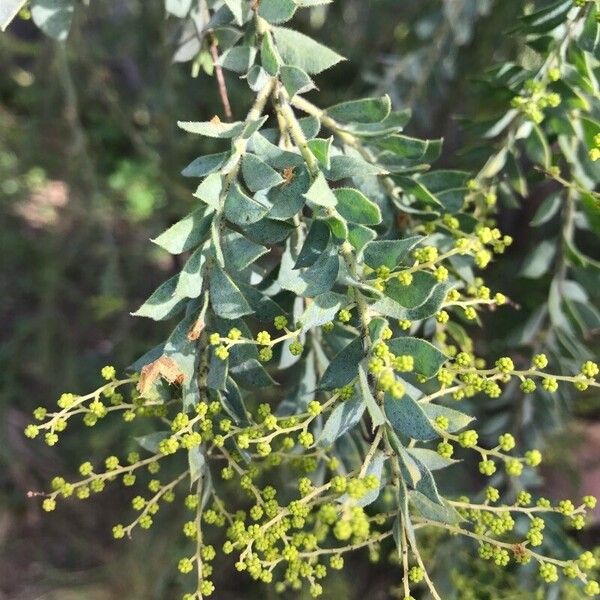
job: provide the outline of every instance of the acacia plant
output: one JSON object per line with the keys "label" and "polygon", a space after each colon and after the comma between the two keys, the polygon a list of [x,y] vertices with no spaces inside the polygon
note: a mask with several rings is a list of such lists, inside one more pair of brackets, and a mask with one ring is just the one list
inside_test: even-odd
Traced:
{"label": "acacia plant", "polygon": [[[598,66],[600,57],[599,2],[571,2],[562,0],[523,17],[513,29],[513,36],[524,46],[523,61],[498,65],[490,71],[485,82],[485,103],[494,107],[478,125],[478,133],[485,144],[484,163],[474,179],[492,191],[487,200],[520,210],[530,219],[525,256],[518,274],[522,282],[535,282],[536,303],[518,301],[521,307],[518,327],[511,332],[507,345],[526,346],[534,353],[547,352],[551,369],[566,373],[574,369],[591,354],[590,348],[600,327],[600,315],[596,309],[600,262],[590,254],[598,247],[600,232],[600,194],[594,189],[600,177],[600,143]],[[549,395],[541,386],[530,392],[520,392],[514,381],[504,395],[510,406],[521,406],[511,416],[525,437],[534,439],[556,425],[559,408],[569,406],[572,393],[567,387]]]}
{"label": "acacia plant", "polygon": [[[442,140],[421,140],[401,134],[410,114],[392,109],[388,96],[348,101],[323,109],[304,98],[315,86],[312,77],[344,60],[339,54],[286,25],[298,9],[327,3],[323,0],[227,0],[204,3],[206,40],[218,41],[218,79],[226,69],[244,77],[254,97],[244,119],[229,122],[216,116],[204,122],[179,121],[182,131],[217,140],[222,150],[199,157],[184,169],[185,176],[200,178],[194,211],[152,241],[169,253],[186,256],[182,270],[160,286],[134,314],[156,320],[180,319],[166,341],[144,355],[121,377],[111,365],[101,369],[105,384],[90,394],[64,393],[55,409],[38,408],[25,434],[54,446],[72,418],[80,416],[88,427],[113,416],[145,425],[147,434],[137,438],[139,452],[107,457],[103,464],[82,463],[78,479],[54,477],[42,507],[51,512],[62,497],[88,498],[115,480],[132,489],[134,515],[129,523],[113,526],[115,539],[151,527],[162,504],[181,500],[189,510],[189,520],[178,525],[188,542],[188,552],[177,560],[180,572],[191,574],[186,600],[198,600],[214,593],[212,562],[218,552],[235,556],[235,568],[283,592],[307,586],[316,598],[329,569],[343,569],[345,554],[366,548],[375,560],[393,547],[403,599],[423,588],[435,599],[441,598],[420,549],[431,532],[470,539],[480,558],[502,566],[531,563],[548,584],[562,577],[578,582],[582,595],[597,596],[600,586],[588,574],[596,562],[590,551],[565,559],[548,555],[543,546],[545,519],[561,515],[578,530],[597,501],[590,495],[580,501],[537,499],[519,483],[521,476],[542,463],[539,449],[518,447],[511,432],[502,433],[495,444],[484,444],[460,401],[467,398],[498,398],[513,382],[527,393],[539,386],[551,395],[562,387],[597,388],[598,365],[588,359],[570,374],[549,373],[547,355],[538,352],[521,368],[505,355],[486,365],[468,333],[470,325],[484,325],[484,310],[513,310],[514,300],[486,286],[481,274],[513,241],[495,226],[496,171],[474,177],[463,171],[430,169],[440,153]],[[460,478],[459,458],[474,455],[481,476],[503,472],[513,484],[483,489],[475,498],[443,496],[436,483],[436,473],[451,466]],[[530,97],[546,94],[536,83],[514,109],[530,113]],[[577,2],[574,10],[591,11],[593,3]]]}

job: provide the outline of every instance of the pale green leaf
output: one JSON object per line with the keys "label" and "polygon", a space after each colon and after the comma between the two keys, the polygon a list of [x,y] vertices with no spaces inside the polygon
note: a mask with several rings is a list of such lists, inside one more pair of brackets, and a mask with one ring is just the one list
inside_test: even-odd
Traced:
{"label": "pale green leaf", "polygon": [[360,178],[383,174],[388,172],[383,168],[368,162],[361,158],[353,156],[341,155],[331,156],[331,167],[325,173],[327,179],[333,181],[338,181],[347,178]]}
{"label": "pale green leaf", "polygon": [[361,396],[355,394],[349,399],[344,401],[340,401],[329,416],[317,441],[318,445],[323,448],[327,448],[333,445],[336,440],[356,426],[360,421],[364,413],[366,406]]}
{"label": "pale green leaf", "polygon": [[241,26],[244,22],[246,16],[249,11],[248,10],[247,2],[243,0],[224,0],[227,6],[235,18],[236,24]]}
{"label": "pale green leaf", "polygon": [[463,429],[469,425],[475,418],[470,415],[438,404],[430,403],[422,403],[421,407],[430,420],[434,421],[439,416],[444,416],[448,421],[449,425],[447,430],[451,433],[454,433]]}
{"label": "pale green leaf", "polygon": [[229,272],[235,273],[241,271],[254,262],[261,256],[268,252],[267,248],[248,239],[244,236],[236,232],[228,231],[222,238],[222,248],[225,264]]}
{"label": "pale green leaf", "polygon": [[228,360],[222,360],[216,356],[213,352],[210,358],[206,384],[209,389],[214,390],[223,390],[225,389],[228,372]]}
{"label": "pale green leaf", "polygon": [[193,485],[203,474],[206,470],[207,466],[206,459],[200,446],[194,446],[188,450],[188,465],[190,473],[190,485]]}
{"label": "pale green leaf", "polygon": [[74,10],[74,0],[32,0],[30,6],[32,18],[34,22],[46,35],[60,41],[66,40],[71,26]]}
{"label": "pale green leaf", "polygon": [[333,140],[333,136],[327,139],[317,138],[308,141],[308,147],[319,162],[322,167],[326,169],[330,169],[330,151]]}
{"label": "pale green leaf", "polygon": [[562,204],[562,197],[560,193],[554,193],[547,197],[538,208],[533,218],[530,223],[530,226],[534,227],[538,227],[550,221],[558,212]]}
{"label": "pale green leaf", "polygon": [[290,235],[295,228],[292,224],[268,218],[264,218],[257,222],[247,225],[242,228],[244,235],[250,239],[262,245],[270,245],[282,242]]}
{"label": "pale green leaf", "polygon": [[409,492],[409,498],[414,507],[419,514],[426,519],[438,522],[452,524],[456,524],[462,521],[462,519],[455,509],[446,503],[442,506],[433,502],[417,490]]}
{"label": "pale green leaf", "polygon": [[301,211],[305,203],[305,199],[304,195],[308,190],[310,186],[310,176],[307,169],[303,166],[294,168],[292,181],[275,187],[270,190],[268,194],[268,199],[273,204],[268,216],[274,219],[287,220],[292,218]]}
{"label": "pale green leaf", "polygon": [[152,241],[159,246],[172,254],[179,254],[188,250],[199,244],[203,240],[210,228],[210,223],[212,219],[212,214],[208,213],[204,207],[200,207],[180,221],[176,223]]}
{"label": "pale green leaf", "polygon": [[337,209],[341,216],[351,222],[366,225],[376,225],[381,223],[382,218],[379,206],[370,200],[361,192],[353,188],[335,188],[334,193],[337,200]]}
{"label": "pale green leaf", "polygon": [[348,230],[349,228],[348,239],[358,254],[365,246],[365,245],[376,238],[376,232],[369,228],[358,224],[349,224]]}
{"label": "pale green leaf", "polygon": [[131,314],[134,316],[147,317],[156,320],[165,320],[175,315],[183,309],[187,301],[185,298],[181,298],[175,295],[179,276],[177,275],[172,277],[158,287],[139,309]]}
{"label": "pale green leaf", "polygon": [[376,501],[379,496],[381,491],[385,485],[384,474],[384,465],[387,458],[384,452],[378,449],[366,470],[366,476],[373,476],[377,479],[378,483],[376,488],[368,491],[364,496],[354,501],[354,504],[361,507],[365,507]]}
{"label": "pale green leaf", "polygon": [[309,74],[317,74],[331,67],[341,61],[343,57],[309,37],[297,31],[280,27],[274,27],[273,32],[278,49],[285,64],[299,67]]}
{"label": "pale green leaf", "polygon": [[230,373],[239,386],[248,390],[254,390],[258,388],[271,387],[277,384],[270,376],[259,361],[255,359],[250,359],[240,364],[231,368]]}
{"label": "pale green leaf", "polygon": [[241,45],[227,49],[219,58],[219,64],[225,69],[234,72],[242,74],[246,73],[254,63],[256,56],[256,50],[254,47]]}
{"label": "pale green leaf", "polygon": [[410,439],[428,441],[438,438],[439,436],[435,429],[431,426],[429,419],[419,404],[409,396],[405,395],[400,399],[395,399],[387,394],[384,403],[386,416],[396,433]]}
{"label": "pale green leaf", "polygon": [[332,208],[336,206],[337,200],[335,195],[330,188],[322,172],[320,172],[305,195],[305,196],[311,205],[319,206],[327,208]]}
{"label": "pale green leaf", "polygon": [[379,266],[386,266],[391,269],[395,268],[399,264],[406,261],[414,247],[423,240],[423,236],[413,236],[399,240],[378,240],[370,242],[364,247],[364,260],[367,265],[376,270]]}
{"label": "pale green leaf", "polygon": [[227,219],[231,222],[241,226],[257,222],[266,215],[270,208],[270,205],[259,201],[246,195],[240,188],[237,183],[231,186],[225,200],[224,207],[224,213]]}
{"label": "pale green leaf", "polygon": [[200,354],[197,348],[197,342],[189,339],[188,334],[197,319],[197,314],[194,314],[194,310],[190,310],[187,315],[175,328],[165,343],[164,354],[173,360],[177,365],[183,375],[183,380],[181,384],[181,395],[184,411],[190,411],[200,401],[199,394],[199,384],[197,375],[200,358]]}
{"label": "pale green leaf", "polygon": [[557,242],[554,240],[542,240],[533,248],[525,258],[518,276],[532,279],[537,279],[547,273],[554,259],[557,249]]}
{"label": "pale green leaf", "polygon": [[309,75],[299,67],[285,65],[280,67],[280,74],[282,82],[286,90],[290,97],[300,93],[304,93],[313,89],[316,87]]}
{"label": "pale green leaf", "polygon": [[223,166],[230,156],[229,151],[220,153],[202,156],[194,160],[186,167],[182,170],[181,174],[186,177],[204,177],[219,170]]}
{"label": "pale green leaf", "polygon": [[4,0],[0,8],[0,30],[4,31],[28,0]]}
{"label": "pale green leaf", "polygon": [[331,215],[325,219],[324,219],[328,224],[334,237],[341,241],[346,240],[349,234],[349,230],[347,221],[334,209],[330,209],[331,211]]}
{"label": "pale green leaf", "polygon": [[284,23],[292,18],[296,10],[297,6],[293,0],[260,0],[258,14],[267,21],[272,24],[279,24]]}
{"label": "pale green leaf", "polygon": [[400,132],[410,119],[411,114],[410,110],[405,110],[392,112],[380,122],[372,123],[354,123],[340,124],[343,130],[353,134],[355,136],[369,138],[376,137],[380,137]]}
{"label": "pale green leaf", "polygon": [[413,160],[424,160],[431,161],[438,157],[441,150],[441,140],[425,140],[414,138],[399,134],[395,134],[382,139],[375,142],[379,147],[403,158]]}
{"label": "pale green leaf", "polygon": [[251,425],[248,417],[248,413],[240,391],[237,385],[233,379],[230,376],[227,381],[225,393],[220,395],[220,399],[223,406],[226,411],[238,425],[245,426]]}
{"label": "pale green leaf", "polygon": [[262,135],[257,133],[250,138],[250,143],[255,153],[264,161],[276,169],[283,169],[289,167],[297,167],[304,164],[304,160],[299,154],[285,150],[272,143]]}
{"label": "pale green leaf", "polygon": [[377,404],[368,381],[367,370],[364,364],[361,363],[358,368],[358,384],[361,396],[369,413],[373,430],[384,423],[385,423],[385,417],[381,409]]}
{"label": "pale green leaf", "polygon": [[408,453],[424,465],[431,471],[444,469],[455,464],[460,461],[447,458],[441,456],[437,451],[425,448],[413,448],[408,449]]}
{"label": "pale green leaf", "polygon": [[206,260],[205,253],[203,248],[198,248],[190,257],[186,262],[182,270],[179,275],[177,285],[175,289],[174,295],[179,298],[197,298],[200,294],[202,290],[203,278],[202,270]]}
{"label": "pale green leaf", "polygon": [[179,18],[185,18],[191,9],[193,0],[165,0],[165,8],[166,12],[171,14]]}
{"label": "pale green leaf", "polygon": [[421,374],[429,378],[435,375],[441,367],[449,358],[429,342],[422,339],[411,337],[401,337],[390,340],[388,343],[390,349],[396,356],[405,355],[411,355],[414,359],[414,369],[417,374]]}
{"label": "pale green leaf", "polygon": [[251,192],[255,192],[262,190],[269,189],[282,183],[283,179],[280,174],[254,154],[247,153],[242,160],[242,172],[246,185]]}
{"label": "pale green leaf", "polygon": [[358,374],[359,364],[365,354],[363,340],[359,337],[357,337],[338,353],[329,364],[319,383],[319,388],[325,390],[329,390],[342,387],[346,385],[356,378]]}
{"label": "pale green leaf", "polygon": [[[430,286],[426,281],[421,281],[414,277],[411,286],[402,286],[398,283],[386,287],[385,296],[375,302],[372,306],[374,310],[386,316],[397,319],[406,319],[412,321],[422,320],[432,316],[439,311],[451,286],[447,283],[441,283]],[[420,304],[412,306],[404,306],[408,299],[408,291],[426,296]]]}
{"label": "pale green leaf", "polygon": [[312,223],[299,255],[294,266],[294,269],[309,267],[313,265],[323,253],[328,246],[331,235],[329,226],[323,220],[315,219]]}
{"label": "pale green leaf", "polygon": [[281,62],[281,58],[275,47],[271,35],[264,35],[261,44],[261,63],[265,71],[271,76],[275,76],[279,73]]}
{"label": "pale green leaf", "polygon": [[372,123],[382,122],[390,113],[391,107],[390,97],[386,95],[378,98],[369,98],[344,102],[330,107],[326,109],[326,113],[332,118],[338,121],[345,122]]}
{"label": "pale green leaf", "polygon": [[330,246],[313,265],[305,269],[299,270],[294,269],[294,261],[288,246],[282,257],[279,273],[278,281],[281,287],[304,297],[313,297],[330,290],[336,281],[339,270],[339,257],[335,248]]}
{"label": "pale green leaf", "polygon": [[337,313],[348,301],[346,296],[333,292],[326,292],[315,297],[298,319],[299,324],[304,332],[332,321]]}
{"label": "pale green leaf", "polygon": [[229,123],[212,121],[200,122],[178,121],[178,126],[185,131],[196,134],[214,138],[232,138],[240,135],[244,129],[246,123],[240,122]]}
{"label": "pale green leaf", "polygon": [[218,210],[220,202],[220,198],[222,189],[222,177],[220,173],[212,173],[205,178],[196,189],[194,196],[206,204],[214,210]]}
{"label": "pale green leaf", "polygon": [[227,319],[234,319],[252,313],[252,309],[238,287],[227,274],[217,265],[213,265],[210,274],[209,284],[211,305],[216,314],[221,317]]}

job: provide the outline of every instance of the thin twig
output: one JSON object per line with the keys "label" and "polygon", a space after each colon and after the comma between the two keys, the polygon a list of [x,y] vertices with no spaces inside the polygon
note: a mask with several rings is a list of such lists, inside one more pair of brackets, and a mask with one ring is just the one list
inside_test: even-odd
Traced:
{"label": "thin twig", "polygon": [[219,93],[223,107],[225,118],[228,122],[233,120],[233,115],[230,103],[226,84],[222,68],[219,63],[218,42],[215,36],[211,32],[208,36],[210,44],[209,48],[214,65],[216,80],[217,80]]}
{"label": "thin twig", "polygon": [[[225,119],[228,121],[233,121],[233,115],[229,98],[226,84],[222,68],[219,63],[218,40],[212,31],[210,30],[205,33],[209,44],[209,50],[213,61],[219,93],[224,112]],[[210,12],[206,0],[198,0],[198,9],[203,16],[204,23],[210,23]],[[201,40],[204,35],[205,30],[197,29],[197,33]]]}

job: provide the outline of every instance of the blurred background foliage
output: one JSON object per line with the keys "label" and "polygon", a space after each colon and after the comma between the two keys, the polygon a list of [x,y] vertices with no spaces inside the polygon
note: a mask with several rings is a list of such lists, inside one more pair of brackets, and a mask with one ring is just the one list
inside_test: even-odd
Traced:
{"label": "blurred background foliage", "polygon": [[[162,2],[142,0],[96,0],[86,7],[78,6],[66,45],[45,37],[27,19],[16,19],[0,39],[0,319],[0,599],[168,600],[179,597],[178,582],[171,577],[180,531],[170,525],[176,515],[162,515],[161,525],[125,544],[110,540],[110,527],[130,503],[122,489],[105,493],[92,504],[68,502],[50,517],[42,518],[38,504],[27,500],[26,491],[39,489],[53,474],[75,471],[85,438],[92,455],[103,456],[122,449],[123,427],[114,419],[84,433],[76,429],[64,438],[61,451],[26,442],[21,433],[33,407],[50,403],[62,392],[94,389],[100,367],[109,361],[121,369],[165,336],[167,326],[130,317],[128,313],[179,266],[147,241],[191,208],[193,184],[178,174],[197,155],[211,151],[176,129],[176,120],[204,120],[221,111],[216,81],[203,70],[192,78],[190,62],[181,62],[183,22],[167,15]],[[446,139],[442,164],[477,171],[485,161],[465,149],[477,147],[476,129],[463,119],[484,120],[507,108],[509,99],[481,83],[485,70],[496,64],[528,59],[523,40],[508,34],[525,4],[516,0],[341,0],[301,13],[298,26],[344,54],[349,60],[318,78],[321,106],[369,93],[389,93],[397,106],[414,110],[408,134]],[[583,481],[587,493],[600,493],[598,399],[586,393],[536,423],[545,435],[548,460],[544,493],[556,497],[576,492]],[[549,281],[515,277],[534,240],[527,225],[548,190],[534,191],[518,206],[500,206],[500,221],[505,232],[515,236],[516,244],[490,271],[495,286],[518,300],[521,309],[488,316],[495,335],[480,351],[496,356],[515,343],[514,333],[547,297]],[[487,565],[473,565],[465,548],[452,541],[438,554],[439,573],[446,573],[448,596],[465,600],[575,598],[568,589],[521,592],[518,577]],[[394,598],[397,573],[384,562],[374,567],[362,555],[326,586],[328,598]],[[271,598],[272,593],[245,580],[216,575],[219,598]],[[490,432],[511,422],[517,429],[527,422],[519,398],[494,404]],[[227,74],[227,83],[235,117],[246,111],[247,84]],[[587,343],[598,350],[598,331],[591,331]],[[599,254],[596,243],[583,241],[589,254]],[[555,544],[573,543],[556,534]],[[587,530],[588,544],[598,529]],[[597,304],[600,284],[590,302]]]}

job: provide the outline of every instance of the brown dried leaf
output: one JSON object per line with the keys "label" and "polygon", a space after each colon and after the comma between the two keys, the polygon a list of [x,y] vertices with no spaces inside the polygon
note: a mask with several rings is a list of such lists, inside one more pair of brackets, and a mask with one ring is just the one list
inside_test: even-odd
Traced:
{"label": "brown dried leaf", "polygon": [[189,330],[187,336],[188,341],[196,341],[200,336],[205,326],[204,320],[202,318],[198,318]]}
{"label": "brown dried leaf", "polygon": [[141,371],[137,388],[141,395],[147,393],[155,381],[161,377],[171,384],[181,384],[184,379],[184,375],[174,360],[164,355],[153,362],[143,367]]}

